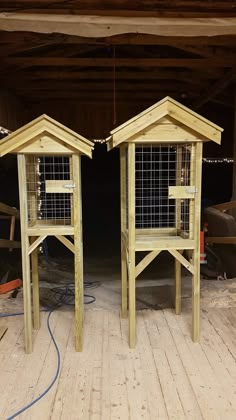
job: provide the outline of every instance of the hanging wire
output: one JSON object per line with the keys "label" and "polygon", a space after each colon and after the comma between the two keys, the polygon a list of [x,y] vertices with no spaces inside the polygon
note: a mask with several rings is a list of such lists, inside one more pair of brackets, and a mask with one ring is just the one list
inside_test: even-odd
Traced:
{"label": "hanging wire", "polygon": [[116,116],[116,53],[115,46],[113,46],[113,125],[115,126],[117,121]]}

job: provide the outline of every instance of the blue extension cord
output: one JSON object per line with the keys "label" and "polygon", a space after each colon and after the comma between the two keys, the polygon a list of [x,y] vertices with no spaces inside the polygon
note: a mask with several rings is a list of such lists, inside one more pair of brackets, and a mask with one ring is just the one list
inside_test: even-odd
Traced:
{"label": "blue extension cord", "polygon": [[[52,309],[46,310],[41,310],[41,312],[49,312],[47,319],[47,327],[55,348],[57,355],[57,367],[56,372],[53,379],[51,383],[45,390],[45,391],[30,403],[6,419],[7,420],[11,420],[18,416],[30,408],[40,400],[48,393],[55,383],[59,375],[61,362],[60,352],[50,326],[50,319],[52,312],[64,303],[71,305],[70,301],[69,301],[73,294],[71,294],[70,288],[66,288],[66,294],[64,288],[64,287],[61,288],[55,288],[55,292],[61,294],[60,298],[60,302]],[[22,312],[17,313],[10,313],[8,314],[0,313],[0,318],[11,317],[25,314]],[[93,284],[96,284],[95,288],[99,286],[99,282],[93,282],[85,284],[85,288],[94,288]],[[84,304],[91,304],[96,300],[94,296],[88,295],[83,296],[91,299]],[[69,291],[69,300],[65,298],[68,296]],[[60,289],[63,291],[60,293]]]}
{"label": "blue extension cord", "polygon": [[[47,320],[47,327],[52,340],[57,354],[57,367],[55,375],[51,383],[46,389],[46,390],[30,403],[29,404],[25,406],[14,414],[7,418],[6,420],[11,420],[18,416],[30,408],[45,396],[53,386],[57,379],[59,374],[61,361],[59,348],[53,335],[50,325],[50,319],[51,315],[56,308],[52,309],[51,309],[48,315]],[[0,313],[0,318],[18,316],[18,315],[22,315],[25,313],[21,312],[20,313],[4,314]]]}

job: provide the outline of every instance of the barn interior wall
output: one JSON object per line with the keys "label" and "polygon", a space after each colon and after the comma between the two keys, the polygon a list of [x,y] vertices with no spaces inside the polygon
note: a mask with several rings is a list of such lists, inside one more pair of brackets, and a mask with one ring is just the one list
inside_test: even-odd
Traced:
{"label": "barn interior wall", "polygon": [[16,130],[18,128],[22,125],[27,121],[27,113],[24,105],[24,101],[19,98],[13,94],[6,91],[1,91],[0,100],[0,125],[12,131]]}

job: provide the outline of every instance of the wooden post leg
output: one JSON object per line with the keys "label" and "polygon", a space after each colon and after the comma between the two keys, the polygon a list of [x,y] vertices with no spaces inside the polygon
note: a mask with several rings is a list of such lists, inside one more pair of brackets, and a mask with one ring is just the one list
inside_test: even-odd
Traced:
{"label": "wooden post leg", "polygon": [[180,315],[181,313],[181,264],[176,258],[175,261],[175,311],[176,315]]}
{"label": "wooden post leg", "polygon": [[24,310],[24,323],[25,345],[25,349],[26,353],[31,353],[33,349],[32,342],[32,317],[31,294],[31,290],[30,267],[30,258],[28,254],[28,238],[22,238],[21,244],[22,254],[22,264],[23,284],[23,288]]}
{"label": "wooden post leg", "polygon": [[[14,240],[15,224],[15,218],[16,220],[15,216],[11,216],[10,231],[10,235],[9,239],[12,241]],[[14,250],[11,248],[9,248],[9,251],[11,252]]]}
{"label": "wooden post leg", "polygon": [[135,348],[136,338],[136,303],[135,272],[135,251],[131,250],[129,250],[129,344],[130,348]]}
{"label": "wooden post leg", "polygon": [[124,244],[122,242],[121,247],[121,293],[121,317],[123,318],[127,318],[127,265],[126,252],[126,248]]}
{"label": "wooden post leg", "polygon": [[82,200],[81,187],[81,179],[80,156],[78,155],[72,155],[72,170],[73,178],[76,183],[76,187],[73,194],[73,208],[74,230],[74,248],[75,256],[74,260],[75,268],[75,347],[76,351],[82,351],[83,325],[83,245],[82,222],[82,209],[81,204]]}
{"label": "wooden post leg", "polygon": [[76,351],[82,351],[82,347],[83,325],[83,281],[82,264],[81,260],[82,256],[80,252],[80,247],[76,246],[78,242],[75,237],[75,347]]}
{"label": "wooden post leg", "polygon": [[194,270],[194,274],[192,277],[192,338],[193,342],[199,342],[200,336],[200,266],[199,253],[195,251],[193,253]]}
{"label": "wooden post leg", "polygon": [[36,330],[40,329],[40,313],[39,292],[39,285],[38,264],[38,248],[36,248],[31,254],[31,265],[32,273],[33,293],[33,325]]}

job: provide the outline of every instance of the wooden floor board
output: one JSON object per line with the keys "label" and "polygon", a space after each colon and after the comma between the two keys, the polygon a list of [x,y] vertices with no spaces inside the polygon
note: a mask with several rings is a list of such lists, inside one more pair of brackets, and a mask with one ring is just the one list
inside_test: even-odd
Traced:
{"label": "wooden floor board", "polygon": [[[221,383],[219,383],[217,377],[215,369],[211,365],[201,345],[197,343],[193,343],[186,327],[186,323],[184,320],[184,316],[180,316],[182,317],[178,317],[178,322],[182,330],[186,335],[185,338],[188,344],[192,357],[193,363],[195,363],[201,373],[204,382],[204,386],[206,391],[209,398],[209,404],[213,404],[212,410],[214,413],[214,418],[217,419],[230,418],[232,407],[227,394],[223,388]],[[235,416],[236,418],[236,411]]]}
{"label": "wooden floor board", "polygon": [[[177,317],[172,309],[157,310],[143,310],[137,312],[137,344],[134,350],[128,348],[128,321],[120,318],[119,310],[101,309],[85,309],[83,351],[77,354],[74,349],[74,316],[72,311],[59,310],[52,315],[51,324],[61,355],[61,368],[58,380],[47,396],[33,407],[18,417],[21,420],[68,420],[149,420],[182,419],[201,420],[234,420],[236,416],[236,399],[235,328],[233,324],[236,314],[236,308],[210,308],[201,313],[201,344],[192,343],[190,335],[191,314],[188,310]],[[40,395],[51,381],[56,369],[56,359],[55,352],[46,327],[46,314],[42,314],[42,326],[38,333],[34,333],[34,351],[30,356],[24,353],[23,317],[7,320],[8,330],[0,342],[0,362],[1,372],[0,391],[1,399],[0,418],[5,419]]]}

